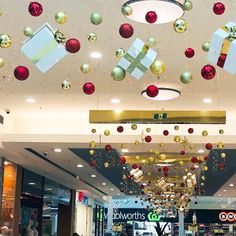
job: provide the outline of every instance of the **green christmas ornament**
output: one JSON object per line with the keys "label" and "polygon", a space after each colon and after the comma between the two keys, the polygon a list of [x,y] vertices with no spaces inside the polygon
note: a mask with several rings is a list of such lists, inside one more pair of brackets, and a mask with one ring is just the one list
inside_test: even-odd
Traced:
{"label": "green christmas ornament", "polygon": [[126,4],[127,5],[122,6],[121,10],[123,14],[123,15],[128,16],[132,15],[133,11],[132,7]]}
{"label": "green christmas ornament", "polygon": [[124,79],[126,75],[126,71],[122,68],[118,66],[117,66],[113,68],[111,75],[114,80],[118,81],[122,81]]}
{"label": "green christmas ornament", "polygon": [[90,72],[91,69],[89,64],[82,64],[80,68],[81,70],[81,72],[85,73],[85,74]]}
{"label": "green christmas ornament", "polygon": [[71,88],[71,83],[69,81],[65,80],[61,83],[62,89],[67,90]]}
{"label": "green christmas ornament", "polygon": [[191,83],[193,79],[192,74],[190,72],[186,71],[184,72],[180,75],[180,79],[182,83],[187,84]]}
{"label": "green christmas ornament", "polygon": [[62,24],[66,23],[67,19],[67,16],[65,12],[61,11],[60,11],[56,13],[55,16],[55,21],[60,24]]}
{"label": "green christmas ornament", "polygon": [[193,8],[193,3],[189,0],[185,0],[185,3],[184,1],[183,6],[184,10],[189,11]]}
{"label": "green christmas ornament", "polygon": [[208,52],[210,48],[210,41],[206,41],[208,42],[204,42],[202,45],[202,47],[203,51]]}
{"label": "green christmas ornament", "polygon": [[90,19],[91,23],[95,25],[97,25],[101,24],[103,19],[100,13],[95,12],[91,14]]}
{"label": "green christmas ornament", "polygon": [[90,32],[92,33],[89,33],[87,37],[89,42],[93,42],[97,41],[97,36],[94,32]]}
{"label": "green christmas ornament", "polygon": [[155,47],[156,43],[156,42],[155,38],[151,37],[149,37],[146,42],[146,46],[150,48]]}
{"label": "green christmas ornament", "polygon": [[119,49],[116,49],[116,54],[115,52],[116,56],[116,57],[120,58],[124,56],[125,55],[125,51],[121,48],[117,48]]}
{"label": "green christmas ornament", "polygon": [[27,37],[32,37],[34,33],[31,27],[25,27],[23,33],[24,31],[24,35]]}

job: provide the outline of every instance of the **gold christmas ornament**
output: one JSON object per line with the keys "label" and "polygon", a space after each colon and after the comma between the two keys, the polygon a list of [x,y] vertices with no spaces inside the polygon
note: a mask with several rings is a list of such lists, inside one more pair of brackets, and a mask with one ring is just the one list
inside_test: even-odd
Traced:
{"label": "gold christmas ornament", "polygon": [[93,42],[97,41],[97,36],[94,32],[90,32],[87,37],[89,42]]}
{"label": "gold christmas ornament", "polygon": [[179,143],[181,141],[181,137],[179,136],[175,136],[174,138],[174,142]]}
{"label": "gold christmas ornament", "polygon": [[126,71],[122,68],[118,66],[117,66],[113,68],[111,75],[114,80],[118,81],[122,81],[124,79],[126,75]]}
{"label": "gold christmas ornament", "polygon": [[222,142],[218,142],[217,144],[217,148],[222,149],[224,148],[224,143]]}
{"label": "gold christmas ornament", "polygon": [[64,11],[60,11],[56,13],[55,16],[55,20],[57,23],[62,24],[66,23],[67,20],[67,16],[65,12]]}
{"label": "gold christmas ornament", "polygon": [[96,129],[92,129],[91,131],[92,133],[96,133]]}
{"label": "gold christmas ornament", "polygon": [[136,124],[132,124],[131,127],[132,130],[137,130],[137,125]]}
{"label": "gold christmas ornament", "polygon": [[203,171],[207,171],[208,169],[208,167],[207,166],[203,166],[202,169]]}
{"label": "gold christmas ornament", "polygon": [[149,37],[146,42],[145,45],[150,48],[151,48],[156,46],[156,42],[155,38],[151,37]]}
{"label": "gold christmas ornament", "polygon": [[159,145],[160,147],[164,147],[164,143],[160,143]]}
{"label": "gold christmas ornament", "polygon": [[33,29],[30,27],[25,27],[23,32],[26,37],[32,37],[34,33]]}
{"label": "gold christmas ornament", "polygon": [[85,73],[89,73],[91,69],[89,64],[82,64],[80,68],[81,72],[87,74]]}
{"label": "gold christmas ornament", "polygon": [[182,166],[184,165],[184,162],[183,161],[179,161],[179,165]]}
{"label": "gold christmas ornament", "polygon": [[179,126],[175,125],[177,126],[174,126],[174,130],[177,130],[175,131],[179,130]]}
{"label": "gold christmas ornament", "polygon": [[121,148],[125,149],[124,148],[126,147],[125,144],[121,144]]}
{"label": "gold christmas ornament", "polygon": [[10,47],[12,43],[12,39],[9,35],[5,34],[0,34],[0,47],[3,48],[9,48]]}
{"label": "gold christmas ornament", "polygon": [[116,49],[115,56],[116,54],[116,57],[120,58],[124,56],[125,55],[125,51],[121,48],[117,48],[119,49]]}
{"label": "gold christmas ornament", "polygon": [[195,148],[193,144],[192,144],[188,147],[192,150]]}
{"label": "gold christmas ornament", "polygon": [[208,52],[210,48],[210,41],[206,41],[208,42],[204,42],[202,45],[202,50],[206,52]]}
{"label": "gold christmas ornament", "polygon": [[186,31],[188,26],[188,25],[185,19],[181,18],[180,18],[176,20],[173,25],[174,29],[177,33],[182,33]]}
{"label": "gold christmas ornament", "polygon": [[104,165],[105,168],[108,168],[109,167],[109,163],[107,162],[105,162]]}
{"label": "gold christmas ornament", "polygon": [[222,129],[220,129],[219,132],[219,134],[224,134],[224,130]]}
{"label": "gold christmas ornament", "polygon": [[109,136],[110,135],[110,131],[109,130],[105,130],[104,133],[105,136]]}
{"label": "gold christmas ornament", "polygon": [[192,74],[188,71],[186,71],[182,72],[182,74],[180,75],[180,79],[182,83],[187,84],[191,83],[193,79],[193,78]]}
{"label": "gold christmas ornament", "polygon": [[137,156],[135,157],[137,161],[138,160],[140,159],[140,156]]}
{"label": "gold christmas ornament", "polygon": [[91,141],[89,145],[89,147],[93,149],[96,148],[96,142],[95,141]]}
{"label": "gold christmas ornament", "polygon": [[149,133],[151,132],[151,128],[146,128],[146,132]]}
{"label": "gold christmas ornament", "polygon": [[156,59],[150,67],[151,72],[156,75],[159,75],[165,72],[166,68],[166,67],[163,61],[157,60]]}
{"label": "gold christmas ornament", "polygon": [[208,137],[208,131],[204,130],[203,132],[202,130],[202,136],[206,137],[207,135]]}
{"label": "gold christmas ornament", "polygon": [[2,58],[0,58],[0,68],[4,67],[4,59]]}
{"label": "gold christmas ornament", "polygon": [[136,140],[134,144],[137,145],[141,144],[140,143],[140,142]]}
{"label": "gold christmas ornament", "polygon": [[185,0],[185,3],[184,1],[183,6],[184,10],[189,11],[193,8],[193,3],[189,0]]}
{"label": "gold christmas ornament", "polygon": [[121,10],[123,14],[123,15],[128,16],[132,15],[133,11],[132,7],[127,4],[126,4],[122,6]]}
{"label": "gold christmas ornament", "polygon": [[69,81],[65,80],[61,83],[61,85],[62,89],[67,90],[71,88],[71,83]]}
{"label": "gold christmas ornament", "polygon": [[154,162],[155,158],[153,157],[149,157],[149,161],[150,163]]}
{"label": "gold christmas ornament", "polygon": [[221,157],[222,159],[226,158],[226,153],[221,153]]}
{"label": "gold christmas ornament", "polygon": [[94,155],[95,151],[94,153],[94,150],[89,150],[89,155]]}
{"label": "gold christmas ornament", "polygon": [[166,159],[166,155],[162,153],[162,154],[159,155],[160,160],[162,160],[162,161]]}

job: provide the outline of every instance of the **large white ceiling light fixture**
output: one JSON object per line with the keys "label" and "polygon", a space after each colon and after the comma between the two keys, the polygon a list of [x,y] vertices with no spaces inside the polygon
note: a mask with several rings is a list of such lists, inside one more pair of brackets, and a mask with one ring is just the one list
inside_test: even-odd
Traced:
{"label": "large white ceiling light fixture", "polygon": [[184,8],[182,4],[179,1],[175,0],[131,0],[122,5],[122,9],[123,8],[128,5],[132,8],[132,14],[129,15],[125,14],[124,15],[130,19],[136,22],[149,24],[146,20],[145,18],[146,14],[150,11],[154,11],[157,15],[158,18],[154,24],[161,24],[165,23],[172,22],[181,17],[184,15]]}

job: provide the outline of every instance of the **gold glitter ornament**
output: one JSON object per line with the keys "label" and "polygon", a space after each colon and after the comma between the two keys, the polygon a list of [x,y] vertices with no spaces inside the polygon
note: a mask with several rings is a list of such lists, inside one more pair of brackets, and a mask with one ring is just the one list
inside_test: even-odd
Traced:
{"label": "gold glitter ornament", "polygon": [[184,165],[184,162],[183,161],[179,161],[179,165],[182,166]]}
{"label": "gold glitter ornament", "polygon": [[217,144],[217,148],[222,149],[224,148],[224,143],[222,142],[218,142]]}
{"label": "gold glitter ornament", "polygon": [[109,163],[107,162],[105,162],[104,165],[105,168],[108,168],[109,167]]}
{"label": "gold glitter ornament", "polygon": [[224,130],[222,129],[220,129],[219,132],[219,134],[224,134]]}
{"label": "gold glitter ornament", "polygon": [[96,148],[96,142],[95,141],[91,141],[89,145],[89,147],[93,149]]}
{"label": "gold glitter ornament", "polygon": [[162,153],[162,154],[159,155],[160,160],[162,160],[162,161],[166,159],[166,155]]}
{"label": "gold glitter ornament", "polygon": [[222,159],[226,158],[226,153],[221,153],[221,157]]}
{"label": "gold glitter ornament", "polygon": [[179,33],[183,33],[187,30],[188,26],[187,21],[185,19],[181,18],[180,18],[176,20],[175,21],[173,25],[173,29],[174,27],[175,32]]}
{"label": "gold glitter ornament", "polygon": [[138,160],[140,159],[140,156],[137,156],[135,157],[137,161]]}
{"label": "gold glitter ornament", "polygon": [[149,133],[151,132],[151,128],[146,128],[146,132]]}
{"label": "gold glitter ornament", "polygon": [[156,42],[155,38],[151,37],[149,37],[146,42],[145,45],[150,48],[151,48],[156,46]]}
{"label": "gold glitter ornament", "polygon": [[67,90],[69,90],[71,87],[71,83],[69,81],[65,80],[61,83],[61,85],[62,89]]}
{"label": "gold glitter ornament", "polygon": [[89,155],[94,155],[95,151],[94,153],[94,150],[89,150]]}
{"label": "gold glitter ornament", "polygon": [[140,143],[140,142],[136,140],[134,144],[137,145],[141,144]]}
{"label": "gold glitter ornament", "polygon": [[80,68],[81,72],[87,74],[85,73],[89,73],[91,69],[89,64],[82,64]]}
{"label": "gold glitter ornament", "polygon": [[121,48],[117,48],[119,49],[116,49],[115,56],[116,54],[116,57],[120,58],[124,56],[125,55],[125,51]]}
{"label": "gold glitter ornament", "polygon": [[66,13],[64,11],[60,11],[56,13],[55,16],[55,21],[60,24],[62,24],[66,23],[67,19],[68,19]]}
{"label": "gold glitter ornament", "polygon": [[136,124],[132,124],[131,127],[132,130],[137,130],[137,125]]}
{"label": "gold glitter ornament", "polygon": [[94,32],[90,32],[92,33],[89,33],[87,37],[89,42],[93,42],[97,41],[97,36]]}
{"label": "gold glitter ornament", "polygon": [[105,136],[109,136],[110,135],[110,131],[109,130],[105,130],[104,133]]}
{"label": "gold glitter ornament", "polygon": [[208,167],[206,166],[202,166],[202,170],[205,171],[209,170],[208,169]]}
{"label": "gold glitter ornament", "polygon": [[179,143],[181,141],[181,137],[179,136],[175,136],[174,138],[174,142]]}
{"label": "gold glitter ornament", "polygon": [[0,34],[0,47],[3,48],[9,48],[10,47],[12,43],[12,39],[9,35],[5,34]]}
{"label": "gold glitter ornament", "polygon": [[175,125],[177,126],[174,126],[174,130],[177,130],[175,131],[179,130],[179,126]]}
{"label": "gold glitter ornament", "polygon": [[125,149],[124,148],[126,147],[125,144],[121,144],[121,148]]}
{"label": "gold glitter ornament", "polygon": [[160,75],[166,71],[166,66],[164,62],[160,60],[155,60],[151,66],[150,67],[151,72],[156,75]]}
{"label": "gold glitter ornament", "polygon": [[96,133],[96,129],[92,129],[91,131],[92,133]]}
{"label": "gold glitter ornament", "polygon": [[203,132],[202,130],[202,136],[206,137],[207,135],[208,137],[208,131],[204,130]]}

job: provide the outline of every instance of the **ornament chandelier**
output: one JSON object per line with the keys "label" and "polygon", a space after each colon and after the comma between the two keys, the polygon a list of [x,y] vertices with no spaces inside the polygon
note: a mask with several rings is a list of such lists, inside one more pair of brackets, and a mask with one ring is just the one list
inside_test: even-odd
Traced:
{"label": "ornament chandelier", "polygon": [[174,21],[179,18],[181,18],[184,14],[184,7],[182,3],[176,0],[130,0],[123,4],[122,9],[122,13],[128,18],[136,22],[150,24],[159,24],[168,23]]}

